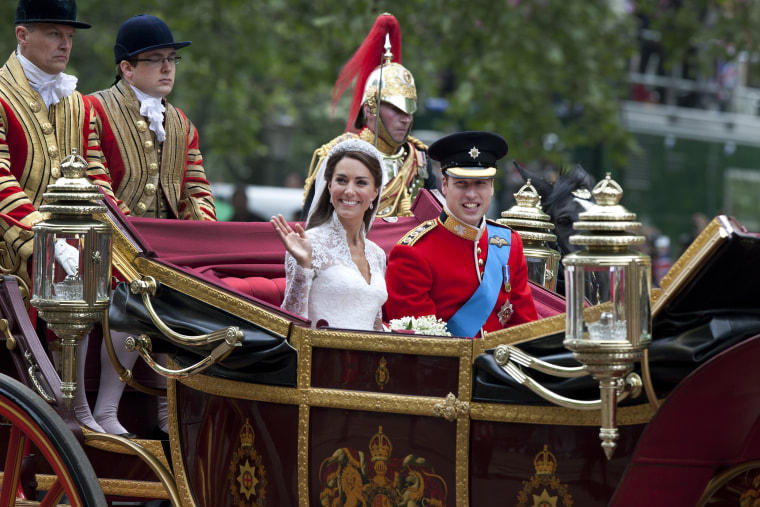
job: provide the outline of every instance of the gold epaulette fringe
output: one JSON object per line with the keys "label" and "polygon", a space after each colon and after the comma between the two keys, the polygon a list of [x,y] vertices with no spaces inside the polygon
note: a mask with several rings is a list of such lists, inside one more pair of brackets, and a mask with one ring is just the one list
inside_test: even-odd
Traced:
{"label": "gold epaulette fringe", "polygon": [[413,144],[419,149],[422,150],[427,151],[428,147],[427,145],[418,139],[411,136],[408,136],[408,141]]}
{"label": "gold epaulette fringe", "polygon": [[418,240],[428,232],[432,230],[436,227],[438,223],[438,219],[431,219],[421,224],[417,227],[409,231],[399,240],[397,244],[401,244],[411,246],[415,244]]}

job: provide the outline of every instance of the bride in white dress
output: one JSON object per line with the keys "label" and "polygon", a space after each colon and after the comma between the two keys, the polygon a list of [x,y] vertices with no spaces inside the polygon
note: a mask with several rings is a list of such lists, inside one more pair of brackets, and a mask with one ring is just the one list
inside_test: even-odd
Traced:
{"label": "bride in white dress", "polygon": [[270,221],[287,250],[285,259],[286,287],[282,308],[310,320],[313,327],[327,325],[331,327],[362,330],[382,330],[382,306],[387,298],[385,279],[386,260],[384,251],[366,236],[375,216],[384,179],[383,163],[380,153],[370,144],[359,139],[350,139],[339,143],[331,149],[316,178],[315,196],[306,221],[306,228],[297,222],[292,229],[281,214]]}

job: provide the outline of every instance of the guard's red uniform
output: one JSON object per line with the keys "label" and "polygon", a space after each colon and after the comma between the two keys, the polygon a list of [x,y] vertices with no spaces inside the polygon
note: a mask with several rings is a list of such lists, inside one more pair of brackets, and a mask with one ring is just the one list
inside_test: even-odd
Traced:
{"label": "guard's red uniform", "polygon": [[[486,260],[488,249],[488,238],[487,227],[509,228],[491,221],[479,229],[469,226],[458,220],[444,210],[439,218],[430,221],[411,231],[394,246],[390,253],[386,278],[388,298],[385,308],[388,320],[410,316],[434,315],[447,322],[479,287]],[[481,331],[491,332],[504,328],[499,322],[498,313],[509,298],[514,309],[506,327],[536,320],[537,314],[528,283],[527,267],[521,239],[516,232],[511,231],[511,248],[508,263],[509,267],[511,291],[507,292],[504,283],[499,284],[500,292],[497,301]]]}

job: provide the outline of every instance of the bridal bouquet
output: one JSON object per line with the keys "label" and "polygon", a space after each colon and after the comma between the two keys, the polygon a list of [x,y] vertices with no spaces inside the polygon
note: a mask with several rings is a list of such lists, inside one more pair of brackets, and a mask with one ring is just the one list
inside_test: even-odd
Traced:
{"label": "bridal bouquet", "polygon": [[447,331],[447,323],[440,319],[436,319],[432,314],[427,316],[417,317],[409,316],[398,319],[392,319],[389,324],[392,331],[412,331],[417,334],[440,336],[451,336],[451,333]]}

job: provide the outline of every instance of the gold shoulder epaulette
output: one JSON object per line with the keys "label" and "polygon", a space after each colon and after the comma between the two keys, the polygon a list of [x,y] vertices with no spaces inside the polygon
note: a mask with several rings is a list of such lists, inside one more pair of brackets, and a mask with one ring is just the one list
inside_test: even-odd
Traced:
{"label": "gold shoulder epaulette", "polygon": [[418,240],[428,232],[432,230],[436,227],[438,223],[438,219],[431,219],[421,224],[413,229],[409,231],[399,240],[397,244],[402,244],[410,246],[414,245]]}
{"label": "gold shoulder epaulette", "polygon": [[355,133],[347,132],[333,139],[324,145],[317,149],[316,154],[321,158],[325,157],[334,146],[343,141],[350,139],[359,138]]}
{"label": "gold shoulder epaulette", "polygon": [[427,151],[428,147],[428,146],[418,139],[415,138],[411,136],[408,136],[408,141],[415,145],[418,149],[422,150]]}

